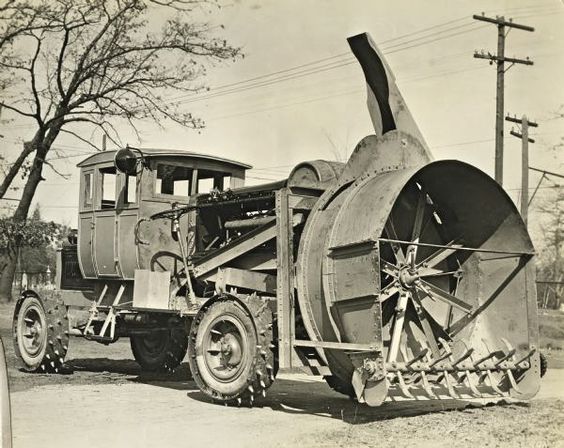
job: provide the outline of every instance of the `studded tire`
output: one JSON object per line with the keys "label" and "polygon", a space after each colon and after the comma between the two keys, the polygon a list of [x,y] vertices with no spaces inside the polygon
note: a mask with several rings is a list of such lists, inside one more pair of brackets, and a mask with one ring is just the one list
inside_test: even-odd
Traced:
{"label": "studded tire", "polygon": [[13,319],[13,336],[16,355],[20,361],[24,370],[32,372],[57,373],[61,370],[68,349],[69,339],[69,325],[67,308],[61,300],[56,297],[44,299],[32,291],[26,291],[18,300],[16,304]]}
{"label": "studded tire", "polygon": [[544,353],[540,353],[540,375],[541,379],[546,373],[548,369],[548,360],[545,354]]}
{"label": "studded tire", "polygon": [[188,347],[190,369],[196,383],[200,390],[215,401],[238,405],[244,404],[252,406],[256,398],[266,396],[266,391],[273,383],[277,370],[277,351],[274,343],[272,314],[266,302],[254,295],[240,298],[225,295],[210,301],[209,305],[204,305],[192,323]]}
{"label": "studded tire", "polygon": [[188,338],[187,332],[181,328],[175,328],[168,331],[155,332],[144,335],[134,335],[130,336],[130,344],[135,359],[143,370],[151,372],[171,372],[179,366],[187,352]]}

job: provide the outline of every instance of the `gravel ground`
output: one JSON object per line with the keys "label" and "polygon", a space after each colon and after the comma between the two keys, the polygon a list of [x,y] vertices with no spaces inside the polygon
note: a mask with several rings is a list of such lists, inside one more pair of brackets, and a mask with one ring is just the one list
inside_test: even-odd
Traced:
{"label": "gravel ground", "polygon": [[251,409],[226,407],[212,403],[198,391],[190,377],[186,362],[173,375],[144,375],[134,361],[127,340],[122,340],[108,347],[78,339],[72,339],[68,356],[69,373],[64,375],[29,374],[18,370],[11,340],[11,307],[0,305],[0,334],[6,347],[11,391],[14,448],[35,447],[93,446],[100,447],[208,446],[251,447],[257,446],[360,447],[384,446],[405,447],[411,446],[456,447],[545,447],[564,446],[564,370],[551,369],[544,379],[539,395],[531,403],[502,403],[491,406],[470,405],[461,401],[387,403],[377,409],[357,404],[330,390],[321,379],[300,375],[281,375],[260,405]]}

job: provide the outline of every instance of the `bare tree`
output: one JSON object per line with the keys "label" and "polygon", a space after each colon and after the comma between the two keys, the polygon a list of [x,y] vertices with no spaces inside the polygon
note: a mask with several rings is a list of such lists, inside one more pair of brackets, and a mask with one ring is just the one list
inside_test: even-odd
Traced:
{"label": "bare tree", "polygon": [[551,182],[554,189],[549,197],[538,205],[537,209],[543,222],[541,225],[543,246],[539,254],[539,260],[537,268],[539,280],[544,281],[539,286],[539,305],[544,308],[551,307],[558,307],[564,294],[564,190],[562,190],[562,186]]}
{"label": "bare tree", "polygon": [[[152,120],[158,123],[167,119],[190,128],[202,128],[203,122],[173,102],[164,99],[163,93],[194,92],[203,88],[201,81],[210,63],[235,59],[241,52],[216,35],[220,26],[213,26],[205,19],[204,8],[219,7],[214,1],[187,0],[9,0],[0,9],[0,90],[2,97],[0,105],[4,110],[33,121],[34,129],[33,135],[7,170],[0,187],[0,199],[4,195],[29,158],[27,178],[19,203],[12,218],[16,222],[26,220],[33,197],[40,182],[45,163],[54,169],[46,157],[60,133],[67,133],[92,146],[91,142],[76,132],[76,125],[91,125],[101,129],[116,145],[119,140],[116,123],[124,120],[134,128],[138,120]],[[16,263],[12,256],[7,267],[0,274],[0,298],[8,299]],[[154,32],[156,18],[163,18],[160,28]]]}

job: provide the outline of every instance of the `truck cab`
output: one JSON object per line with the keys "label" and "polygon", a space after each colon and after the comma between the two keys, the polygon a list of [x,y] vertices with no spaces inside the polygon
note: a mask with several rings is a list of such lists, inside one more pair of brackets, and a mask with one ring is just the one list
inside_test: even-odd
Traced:
{"label": "truck cab", "polygon": [[[139,162],[133,175],[116,169],[115,158],[117,151],[107,151],[96,154],[79,163],[80,173],[80,188],[77,256],[83,279],[133,280],[135,269],[162,270],[176,271],[173,265],[179,262],[178,245],[171,236],[169,220],[159,220],[149,223],[144,221],[153,214],[170,208],[175,204],[179,206],[187,205],[199,194],[244,187],[245,171],[251,167],[245,164],[217,157],[179,150],[144,149],[136,150]],[[190,229],[195,225],[194,216],[187,214],[182,217],[182,227]]]}

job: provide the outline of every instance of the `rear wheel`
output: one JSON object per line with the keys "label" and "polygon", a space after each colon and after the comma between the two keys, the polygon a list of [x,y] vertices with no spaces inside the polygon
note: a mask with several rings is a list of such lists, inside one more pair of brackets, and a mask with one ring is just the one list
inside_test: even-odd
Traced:
{"label": "rear wheel", "polygon": [[266,390],[274,382],[275,368],[275,353],[272,341],[272,315],[261,300],[252,295],[245,306],[236,299],[228,297],[223,298],[202,309],[192,324],[189,343],[189,360],[191,372],[200,390],[215,400],[237,404],[246,403],[252,405],[257,395],[265,396]]}
{"label": "rear wheel", "polygon": [[13,331],[15,351],[22,364],[24,369],[31,372],[35,371],[42,372],[53,372],[58,373],[62,366],[68,349],[69,337],[67,308],[60,300],[44,300],[34,293],[25,293],[16,304],[13,320]]}
{"label": "rear wheel", "polygon": [[546,356],[542,353],[540,353],[540,373],[541,379],[545,375],[548,369],[548,361]]}
{"label": "rear wheel", "polygon": [[333,375],[328,375],[323,377],[325,381],[326,381],[330,388],[337,392],[347,396],[352,399],[356,399],[356,395],[353,387],[350,382],[346,382],[342,380],[337,376]]}
{"label": "rear wheel", "polygon": [[132,335],[130,338],[131,347],[135,359],[144,370],[156,372],[170,372],[180,365],[187,351],[187,334],[185,330],[181,328],[176,328],[166,331],[158,331],[143,335]]}

